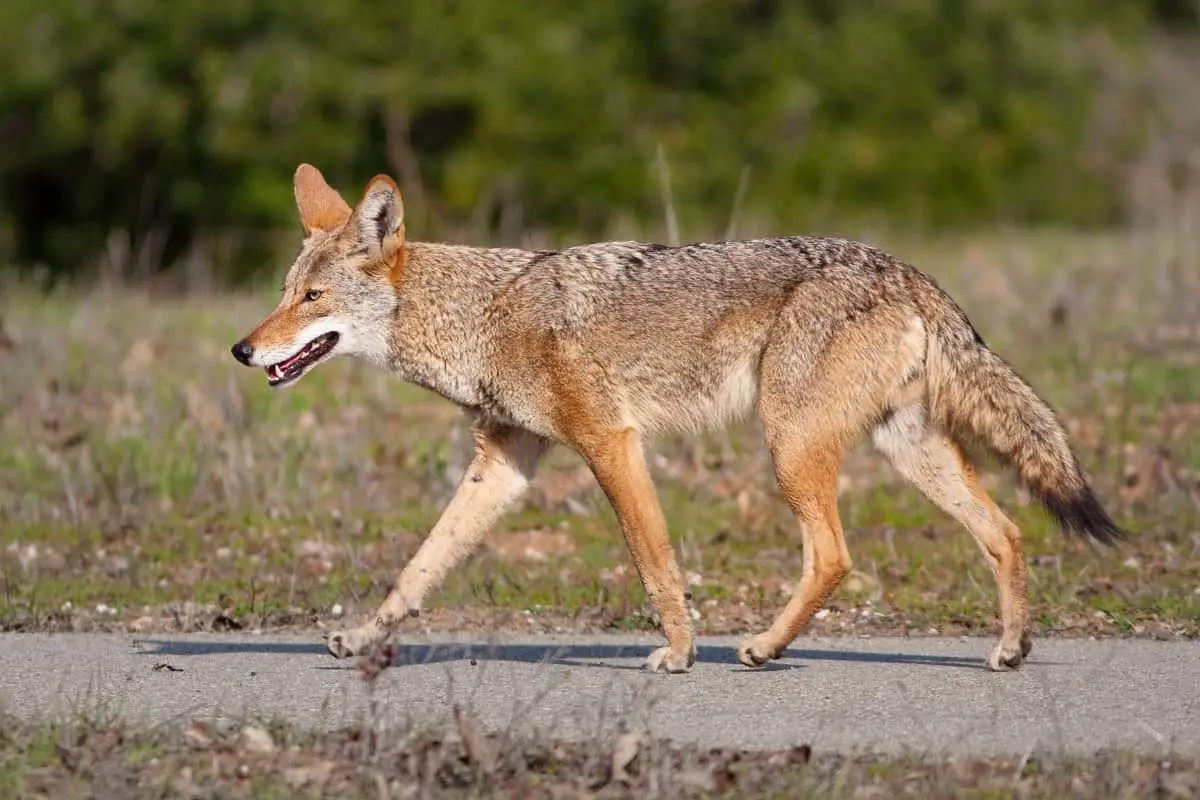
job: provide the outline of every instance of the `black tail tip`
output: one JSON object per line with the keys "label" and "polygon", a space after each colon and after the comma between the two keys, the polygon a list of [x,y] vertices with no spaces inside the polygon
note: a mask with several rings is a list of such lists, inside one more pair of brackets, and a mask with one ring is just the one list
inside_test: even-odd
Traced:
{"label": "black tail tip", "polygon": [[1076,534],[1104,545],[1112,547],[1129,538],[1128,533],[1117,525],[1110,517],[1098,500],[1089,486],[1085,485],[1081,489],[1068,495],[1048,494],[1043,497],[1043,503],[1048,511],[1065,532]]}

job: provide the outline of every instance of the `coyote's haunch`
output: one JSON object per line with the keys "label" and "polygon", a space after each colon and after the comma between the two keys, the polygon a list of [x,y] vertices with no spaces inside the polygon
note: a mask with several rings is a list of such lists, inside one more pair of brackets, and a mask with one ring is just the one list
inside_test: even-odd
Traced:
{"label": "coyote's haunch", "polygon": [[336,354],[360,357],[463,406],[473,421],[476,454],[454,497],[371,621],[327,637],[329,651],[338,658],[363,653],[387,638],[395,623],[418,613],[427,594],[479,544],[487,529],[525,490],[543,453],[556,442],[580,452],[613,505],[634,563],[668,640],[646,662],[651,669],[685,673],[695,661],[692,624],[667,528],[643,455],[642,442],[650,436],[718,427],[755,412],[761,420],[778,481],[803,537],[804,571],[794,596],[769,628],[738,647],[738,658],[751,667],[779,657],[851,567],[837,508],[837,480],[846,447],[867,434],[898,471],[975,536],[996,579],[1004,633],[987,659],[992,670],[1016,669],[1030,652],[1025,570],[1018,529],[984,492],[962,450],[964,441],[979,441],[1011,466],[1063,528],[1108,545],[1125,536],[1095,499],[1053,411],[980,337],[959,307],[919,270],[871,246],[842,239],[803,236],[668,246],[630,242],[596,243],[557,251],[478,248],[406,241],[401,197],[393,179],[378,175],[353,209],[307,164],[295,173],[295,195],[305,235],[301,252],[286,275],[280,305],[231,350],[238,362],[264,369],[270,386],[287,387]]}

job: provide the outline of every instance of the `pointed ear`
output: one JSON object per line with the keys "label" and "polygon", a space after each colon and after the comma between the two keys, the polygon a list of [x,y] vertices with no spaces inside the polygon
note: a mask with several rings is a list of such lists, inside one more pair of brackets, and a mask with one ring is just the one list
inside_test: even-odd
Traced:
{"label": "pointed ear", "polygon": [[306,236],[310,235],[315,231],[325,231],[334,229],[344,224],[351,216],[352,210],[342,197],[328,185],[319,170],[308,164],[301,164],[296,171],[294,178],[294,191],[297,205]]}
{"label": "pointed ear", "polygon": [[369,182],[362,198],[353,215],[353,223],[361,242],[373,249],[377,248],[386,255],[400,248],[404,242],[403,204],[396,181],[385,175],[378,175]]}

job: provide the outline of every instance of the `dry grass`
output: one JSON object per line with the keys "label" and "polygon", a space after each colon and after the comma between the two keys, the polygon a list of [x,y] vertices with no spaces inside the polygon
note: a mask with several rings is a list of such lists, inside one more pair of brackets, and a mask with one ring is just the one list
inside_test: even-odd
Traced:
{"label": "dry grass", "polygon": [[[129,288],[40,294],[16,285],[3,293],[0,344],[0,625],[9,628],[196,628],[309,626],[372,610],[436,517],[468,456],[453,406],[358,363],[335,360],[285,392],[270,392],[261,373],[237,366],[227,348],[275,303],[273,291],[163,299]],[[1200,632],[1200,382],[1200,240],[1163,230],[1100,236],[1029,233],[924,242],[878,241],[932,274],[964,305],[986,338],[1061,410],[1101,497],[1135,538],[1119,552],[1097,552],[1059,536],[1002,472],[987,472],[997,498],[1025,531],[1034,617],[1042,632],[1192,636]],[[560,451],[547,464],[536,492],[498,528],[485,549],[431,598],[431,627],[507,626],[524,630],[644,627],[653,623],[604,497],[573,454]],[[737,632],[762,625],[781,605],[800,574],[799,536],[776,491],[755,424],[724,433],[655,443],[653,466],[705,632]],[[815,626],[823,630],[970,632],[994,629],[996,605],[990,575],[968,535],[895,477],[881,459],[863,447],[847,461],[841,505],[856,569]]]}
{"label": "dry grass", "polygon": [[1153,758],[1121,753],[1101,754],[1094,759],[1053,761],[951,758],[935,762],[917,757],[890,759],[823,754],[807,744],[784,752],[686,749],[629,732],[610,740],[574,743],[510,739],[501,734],[482,734],[465,716],[447,730],[375,730],[367,726],[314,735],[284,725],[191,723],[145,730],[115,722],[80,720],[63,725],[26,726],[9,722],[0,729],[0,794],[7,798],[75,798],[326,797],[349,798],[460,797],[594,798],[791,797],[833,798],[962,797],[996,798],[1191,797],[1200,789],[1200,759]]}

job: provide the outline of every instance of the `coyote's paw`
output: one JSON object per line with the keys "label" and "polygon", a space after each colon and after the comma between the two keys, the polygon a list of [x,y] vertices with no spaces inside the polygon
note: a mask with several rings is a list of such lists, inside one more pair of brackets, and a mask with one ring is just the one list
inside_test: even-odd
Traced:
{"label": "coyote's paw", "polygon": [[990,652],[987,661],[989,667],[992,671],[1003,672],[1019,669],[1032,649],[1032,641],[1028,632],[1023,632],[1016,647],[1007,645],[1002,641]]}
{"label": "coyote's paw", "polygon": [[737,650],[737,658],[744,665],[750,667],[759,667],[771,660],[778,659],[782,654],[784,649],[775,645],[766,633],[753,636],[742,643]]}
{"label": "coyote's paw", "polygon": [[650,672],[687,673],[696,661],[696,650],[693,644],[687,652],[682,654],[673,652],[670,647],[661,647],[652,652],[644,664],[644,668]]}
{"label": "coyote's paw", "polygon": [[1003,672],[1016,670],[1020,668],[1024,660],[1024,656],[1019,648],[1006,647],[1002,644],[998,644],[990,652],[987,660],[988,666],[993,672]]}
{"label": "coyote's paw", "polygon": [[374,625],[367,625],[362,627],[330,633],[324,636],[328,652],[336,658],[341,659],[363,654],[371,647],[386,638],[386,633]]}

